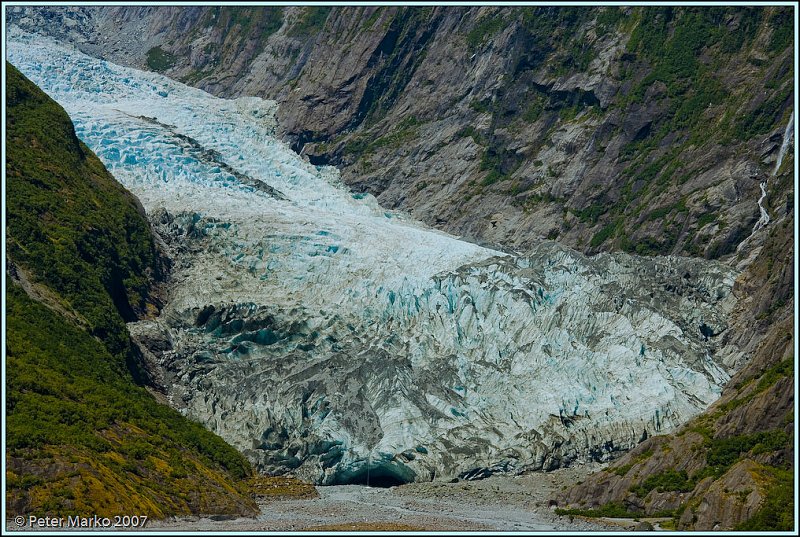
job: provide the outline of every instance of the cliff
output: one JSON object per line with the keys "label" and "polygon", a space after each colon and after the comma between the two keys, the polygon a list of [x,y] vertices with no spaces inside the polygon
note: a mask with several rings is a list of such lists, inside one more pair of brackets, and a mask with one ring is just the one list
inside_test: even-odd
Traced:
{"label": "cliff", "polygon": [[668,513],[680,529],[787,528],[790,514],[793,413],[793,148],[790,124],[794,94],[793,12],[789,7],[637,8],[374,8],[184,8],[129,7],[17,10],[9,20],[71,40],[84,50],[124,64],[153,69],[221,96],[255,95],[278,100],[279,130],[313,164],[334,163],[353,190],[375,194],[382,206],[408,212],[427,223],[477,242],[526,251],[546,237],[591,254],[618,250],[645,255],[675,254],[721,260],[744,271],[733,289],[740,309],[719,339],[742,349],[729,365],[742,366],[717,403],[675,435],[651,437],[609,469],[564,493],[558,501],[575,510],[618,508],[634,513]]}
{"label": "cliff", "polygon": [[648,438],[609,467],[559,495],[557,499],[567,514],[587,514],[612,507],[642,516],[673,516],[675,529],[708,530],[791,530],[793,526],[794,412],[794,356],[793,219],[787,218],[770,231],[764,250],[737,282],[734,292],[750,298],[742,305],[739,332],[743,324],[767,325],[766,336],[759,344],[752,359],[730,381],[719,399],[703,414],[687,423],[674,434]]}

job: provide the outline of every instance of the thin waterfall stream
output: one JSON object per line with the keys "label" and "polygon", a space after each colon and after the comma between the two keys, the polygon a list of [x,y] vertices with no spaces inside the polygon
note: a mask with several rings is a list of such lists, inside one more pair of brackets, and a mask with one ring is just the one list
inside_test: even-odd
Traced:
{"label": "thin waterfall stream", "polygon": [[[794,115],[792,112],[784,132],[783,140],[771,177],[775,177],[780,169],[786,150],[793,134],[793,129]],[[760,183],[761,195],[758,200],[758,204],[761,215],[759,219],[754,226],[751,235],[755,233],[761,228],[769,224],[770,220],[770,216],[763,203],[767,195],[767,187],[768,181],[766,179]]]}

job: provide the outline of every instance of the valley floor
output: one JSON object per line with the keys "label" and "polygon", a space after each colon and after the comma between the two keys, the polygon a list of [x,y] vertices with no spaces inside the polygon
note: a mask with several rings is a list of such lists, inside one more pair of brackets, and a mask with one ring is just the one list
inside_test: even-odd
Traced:
{"label": "valley floor", "polygon": [[580,518],[558,517],[548,505],[548,500],[555,492],[583,478],[604,465],[584,465],[545,473],[537,472],[519,476],[496,476],[483,480],[452,483],[416,483],[390,488],[376,488],[352,485],[317,487],[320,497],[308,500],[280,500],[261,503],[261,513],[256,519],[244,518],[217,521],[206,518],[191,517],[153,522],[145,529],[164,531],[280,531],[327,530],[360,530],[521,531],[607,531],[624,528],[610,521],[605,524]]}

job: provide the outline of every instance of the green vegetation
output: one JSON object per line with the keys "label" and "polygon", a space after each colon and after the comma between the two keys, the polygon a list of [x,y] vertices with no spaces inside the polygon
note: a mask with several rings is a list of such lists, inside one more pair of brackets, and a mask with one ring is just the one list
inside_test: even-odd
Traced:
{"label": "green vegetation", "polygon": [[[206,46],[206,53],[214,52],[227,48],[237,56],[243,53],[248,42],[256,40],[256,46],[251,54],[247,54],[247,61],[251,60],[257,56],[264,50],[268,38],[275,33],[282,27],[284,20],[284,8],[267,6],[255,8],[244,6],[209,7],[199,25],[206,28],[215,27],[221,30],[224,40],[221,47],[213,43]],[[214,72],[212,68],[207,71],[195,71],[185,78],[191,81],[196,81]],[[197,31],[194,26],[192,32]]]}
{"label": "green vegetation", "polygon": [[663,231],[659,239],[645,237],[633,242],[625,234],[625,222],[638,218],[641,213],[653,205],[658,196],[665,192],[676,181],[681,182],[681,178],[676,179],[676,174],[685,164],[677,157],[688,142],[674,146],[669,151],[653,161],[645,164],[647,155],[655,146],[655,138],[651,136],[631,142],[620,151],[620,158],[624,160],[636,155],[635,160],[624,169],[622,176],[625,180],[622,186],[618,199],[612,203],[597,203],[575,214],[583,221],[597,222],[601,216],[605,216],[607,221],[615,220],[618,225],[612,227],[608,223],[594,243],[597,247],[611,237],[617,238],[615,245],[628,252],[634,252],[640,255],[661,254],[668,252],[675,246],[682,224],[676,218],[682,213],[688,213],[685,196],[673,204],[649,210],[647,214],[647,220],[658,220],[670,216],[664,223]]}
{"label": "green vegetation", "polygon": [[224,6],[222,7],[212,7],[207,10],[200,24],[206,28],[215,26],[228,30],[235,30],[238,35],[249,39],[256,38],[264,40],[279,30],[283,23],[284,14],[282,7],[269,7],[255,8],[244,6]]}
{"label": "green vegetation", "polygon": [[[560,516],[581,516],[591,518],[598,518],[602,517],[613,518],[633,518],[638,520],[644,514],[641,512],[628,511],[625,506],[620,503],[614,502],[610,502],[596,509],[570,509],[556,508],[555,513]],[[648,517],[655,518],[676,517],[676,510],[663,510],[648,515]],[[668,524],[661,523],[662,528],[668,529],[667,526],[674,525],[674,521],[668,521]]]}
{"label": "green vegetation", "polygon": [[298,19],[296,23],[289,29],[288,35],[294,37],[308,36],[319,32],[323,27],[332,9],[331,7],[306,7],[303,13]]}
{"label": "green vegetation", "polygon": [[699,230],[708,224],[713,222],[717,220],[717,215],[713,213],[705,213],[699,217],[697,221],[697,226]]}
{"label": "green vegetation", "polygon": [[[698,483],[707,477],[719,478],[735,464],[744,458],[779,450],[791,443],[792,437],[779,428],[747,435],[740,435],[722,438],[714,438],[710,426],[704,420],[687,429],[702,435],[704,440],[699,448],[705,451],[707,465],[692,475],[673,469],[668,469],[661,473],[649,476],[642,482],[631,487],[630,491],[643,499],[653,488],[659,492],[670,491],[687,492],[693,490]],[[713,417],[706,417],[706,421],[712,421]]]}
{"label": "green vegetation", "polygon": [[369,30],[373,27],[375,23],[380,16],[383,11],[384,7],[376,7],[367,19],[363,22],[361,27],[362,31]]}
{"label": "green vegetation", "polygon": [[[607,152],[622,133],[629,142],[615,159],[624,166],[615,187],[588,192],[581,210],[571,210],[584,227],[596,232],[592,237],[579,237],[579,245],[606,250],[617,248],[646,255],[676,252],[715,257],[732,250],[750,231],[743,224],[744,236],[736,238],[739,225],[703,199],[702,191],[708,188],[695,179],[716,165],[704,162],[703,155],[740,154],[757,160],[763,138],[787,124],[793,92],[790,56],[794,26],[791,9],[650,7],[631,10],[631,16],[622,17],[619,9],[594,10],[596,35],[616,30],[633,33],[620,63],[621,92],[610,102],[610,108],[630,119],[642,114],[653,122],[613,127],[596,140],[601,152]],[[684,471],[675,466],[655,475],[637,477],[642,467],[628,459],[624,465],[608,468],[604,479],[619,483],[617,476],[634,476],[633,492],[642,499],[654,490],[690,492],[705,478],[718,479],[743,460],[784,460],[792,452],[793,436],[782,429],[795,418],[789,411],[779,427],[750,434],[715,439],[716,421],[724,413],[741,406],[795,373],[793,357],[774,365],[753,380],[747,391],[719,408],[719,413],[697,421],[689,428],[704,437],[693,446],[706,465],[698,471]],[[531,37],[525,48],[536,52],[522,64],[524,68],[541,70],[568,54],[573,62],[555,63],[554,74],[565,74],[585,67],[591,56],[561,33],[545,8],[532,8],[524,22],[546,37]],[[775,467],[760,465],[759,490],[768,496],[756,518],[736,529],[792,529],[792,485],[790,472],[776,461]],[[518,118],[533,122],[545,117],[549,122],[556,111],[562,120],[572,120],[583,113],[563,92],[547,101],[547,110],[519,89],[512,104],[523,102]],[[624,511],[629,502],[592,509],[558,510],[559,514],[590,516],[637,516]],[[725,236],[710,246],[693,233],[710,224],[717,223]],[[774,306],[755,317],[760,320],[783,308],[787,301],[775,299]],[[503,110],[511,108],[498,98],[493,103],[496,125]],[[731,79],[730,72],[755,73],[749,80]],[[774,197],[780,200],[791,185],[789,180]],[[743,499],[753,491],[741,490],[729,493]],[[651,237],[639,237],[649,228],[656,230]],[[674,514],[676,527],[685,503]],[[768,46],[755,49],[756,38]],[[792,161],[783,167],[790,171]]]}
{"label": "green vegetation", "polygon": [[606,205],[601,203],[595,203],[583,209],[577,210],[573,213],[583,222],[587,222],[596,223],[601,215],[605,214],[608,209]]}
{"label": "green vegetation", "polygon": [[736,140],[744,141],[769,132],[777,123],[783,114],[784,105],[790,102],[793,90],[792,86],[787,86],[783,91],[775,93],[769,98],[756,107],[753,112],[742,116],[734,125],[733,136]]}
{"label": "green vegetation", "polygon": [[[643,499],[652,491],[663,492],[692,492],[700,482],[709,477],[719,479],[735,464],[745,459],[750,459],[762,453],[770,453],[787,448],[793,444],[793,436],[778,428],[751,434],[717,438],[713,437],[713,424],[724,412],[719,410],[713,414],[699,417],[681,433],[692,431],[701,435],[703,440],[693,449],[704,451],[707,465],[690,475],[685,471],[672,468],[649,476],[628,490]],[[791,525],[785,525],[788,513],[792,513],[792,508],[785,505],[787,493],[791,495],[791,472],[787,468],[759,465],[761,475],[759,479],[768,498],[762,506],[758,523],[769,529],[788,529]],[[588,512],[581,510],[562,510],[566,514],[580,514],[586,516],[635,516],[631,513],[611,515],[598,514],[605,512],[618,512],[621,505],[613,504]],[[787,367],[783,362],[760,376],[766,384],[771,386]],[[621,476],[627,475],[633,466],[645,458],[643,453],[630,463],[616,468],[609,468],[608,472]],[[683,503],[674,513],[653,513],[648,516],[675,516],[675,525],[687,504]],[[761,526],[746,524],[739,529],[754,529]],[[738,491],[739,496],[746,497],[750,491]],[[669,451],[668,446],[664,444],[661,451]],[[647,454],[652,455],[652,451],[648,450]]]}
{"label": "green vegetation", "polygon": [[[9,374],[7,407],[8,447],[10,457],[51,446],[80,446],[97,453],[105,453],[112,449],[143,459],[151,452],[163,450],[180,458],[186,448],[197,451],[206,461],[227,469],[234,477],[242,478],[250,473],[249,464],[233,448],[198,424],[187,420],[170,408],[157,403],[145,389],[135,385],[119,360],[111,355],[102,343],[44,306],[34,301],[17,284],[9,286],[7,297],[7,361]],[[143,438],[123,437],[117,447],[105,437],[104,432],[122,424],[133,425],[151,435]]]}
{"label": "green vegetation", "polygon": [[[651,457],[654,453],[652,449],[647,449],[647,450],[639,454],[628,464],[618,467],[614,468],[614,467],[608,469],[608,471],[620,476],[626,475],[631,468],[637,464],[647,460]],[[664,445],[662,445],[663,450]]]}
{"label": "green vegetation", "polygon": [[630,463],[619,467],[611,468],[610,467],[609,471],[619,476],[625,476],[628,472],[634,465],[634,463]]}
{"label": "green vegetation", "polygon": [[777,8],[770,22],[770,26],[772,30],[768,47],[769,52],[776,53],[784,50],[788,47],[792,45],[794,30],[793,10],[787,6]]}
{"label": "green vegetation", "polygon": [[[715,418],[706,416],[689,429],[703,435],[703,443],[697,448],[705,450],[707,466],[691,475],[684,470],[679,471],[671,468],[649,476],[640,483],[633,485],[629,490],[643,500],[651,491],[664,492],[691,492],[703,480],[708,477],[719,479],[736,463],[746,458],[782,449],[793,444],[792,436],[779,429],[715,439],[709,424]],[[767,497],[756,516],[735,529],[744,530],[791,529],[793,508],[792,497],[793,474],[790,469],[759,465],[761,474],[759,480],[764,486]],[[578,515],[592,517],[633,517],[641,514],[626,509],[622,504],[612,502],[599,508],[587,510],[583,509],[556,509],[558,515]],[[643,453],[631,463],[607,470],[619,476],[625,476],[635,464],[646,458]],[[675,524],[688,504],[683,503],[678,510],[652,513],[652,517],[675,517]],[[745,498],[751,491],[738,491],[739,496]]]}
{"label": "green vegetation", "polygon": [[491,108],[487,102],[476,100],[472,100],[469,105],[471,109],[479,113],[486,113],[491,112]]}
{"label": "green vegetation", "polygon": [[614,30],[618,26],[619,22],[625,19],[625,15],[622,10],[617,7],[605,7],[600,10],[596,18],[597,31],[596,31],[598,36],[602,36]]}
{"label": "green vegetation", "polygon": [[544,112],[544,106],[547,100],[542,95],[536,94],[530,102],[530,103],[523,113],[521,118],[528,123],[532,123],[538,120]]}
{"label": "green vegetation", "polygon": [[248,487],[253,495],[261,498],[278,499],[306,499],[320,497],[315,486],[311,484],[303,482],[294,477],[282,476],[266,476],[258,474],[251,477],[248,481]]}
{"label": "green vegetation", "polygon": [[585,40],[581,39],[574,39],[567,44],[565,56],[561,61],[559,72],[565,73],[574,72],[587,71],[591,62],[596,58],[598,54],[595,48]]}
{"label": "green vegetation", "polygon": [[[580,29],[594,14],[593,10],[581,7],[542,7],[522,7],[522,27],[525,32],[529,51],[536,56],[548,57],[547,67],[553,75],[557,76],[579,71],[585,71],[591,62],[597,55],[597,51]],[[617,15],[613,13],[606,13],[606,21],[610,23]],[[613,8],[605,11],[614,11],[619,14],[620,9]],[[606,26],[602,31],[609,31],[610,27]]]}
{"label": "green vegetation", "polygon": [[[719,20],[725,14],[719,9],[688,9],[677,12],[671,8],[661,8],[657,10],[650,10],[633,31],[628,46],[629,51],[638,52],[653,65],[652,71],[636,85],[630,96],[632,102],[641,102],[647,89],[656,81],[666,85],[666,96],[672,98],[666,120],[654,135],[651,144],[656,144],[669,133],[684,130],[691,130],[699,126],[703,133],[708,127],[699,123],[707,106],[721,104],[727,96],[722,86],[710,70],[700,63],[698,59],[703,50],[720,40]],[[675,17],[674,32],[670,35],[670,21]],[[696,139],[701,140],[700,132],[696,132]]]}
{"label": "green vegetation", "polygon": [[689,479],[685,471],[678,472],[672,469],[669,469],[661,473],[652,475],[647,478],[640,484],[631,488],[631,492],[635,493],[638,496],[644,498],[653,488],[659,492],[672,491],[688,492],[694,488],[695,483]]}
{"label": "green vegetation", "polygon": [[762,392],[774,384],[778,380],[784,378],[794,376],[794,359],[786,359],[767,369],[760,377],[756,388],[754,394],[757,394]]}
{"label": "green vegetation", "polygon": [[466,40],[468,48],[474,51],[484,44],[489,38],[501,30],[506,24],[504,16],[498,13],[480,18],[467,35]]}
{"label": "green vegetation", "polygon": [[766,497],[759,511],[749,519],[737,526],[734,530],[745,531],[791,531],[794,527],[794,476],[791,470],[766,467],[762,467],[760,477],[766,480]]}
{"label": "green vegetation", "polygon": [[28,293],[12,279],[6,294],[8,396],[6,402],[8,497],[14,506],[25,505],[26,512],[43,515],[139,513],[160,516],[198,511],[238,513],[252,512],[254,505],[238,481],[252,472],[248,462],[219,437],[160,403],[134,381],[139,374],[125,322],[156,311],[149,298],[150,281],[159,273],[158,258],[150,231],[136,199],[111,177],[94,154],[76,138],[71,121],[61,107],[7,63],[7,239],[9,259],[26,282]]}
{"label": "green vegetation", "polygon": [[763,14],[763,10],[758,8],[742,8],[740,11],[739,26],[735,31],[729,31],[725,33],[722,39],[722,51],[726,53],[735,53],[740,51],[745,44],[752,42],[762,21]]}
{"label": "green vegetation", "polygon": [[175,65],[176,59],[174,55],[168,52],[163,50],[159,45],[148,50],[146,62],[149,68],[157,72],[163,72],[169,69]]}
{"label": "green vegetation", "polygon": [[175,411],[157,403],[145,389],[135,386],[120,364],[99,341],[44,306],[32,300],[13,282],[7,289],[7,361],[8,381],[7,416],[8,498],[27,498],[26,513],[41,515],[95,514],[114,515],[136,509],[137,513],[158,516],[193,512],[202,507],[188,495],[199,487],[208,488],[210,498],[219,493],[220,511],[242,512],[234,502],[247,503],[244,487],[235,482],[250,473],[249,464],[232,448],[200,425],[187,420]]}
{"label": "green vegetation", "polygon": [[[652,66],[651,72],[634,87],[627,99],[622,99],[620,104],[626,107],[629,102],[642,102],[646,91],[656,82],[664,83],[666,90],[661,97],[668,106],[664,119],[647,139],[638,141],[640,147],[630,148],[640,153],[654,149],[670,133],[686,134],[691,144],[702,145],[714,139],[726,144],[734,140],[745,141],[767,132],[773,127],[787,100],[787,95],[775,95],[752,112],[743,113],[737,108],[747,96],[741,95],[734,97],[730,96],[714,75],[731,55],[752,42],[762,21],[764,10],[759,8],[720,8],[686,9],[665,8],[648,9],[647,16],[641,15],[628,43],[628,51],[638,54]],[[725,105],[722,123],[703,121],[707,108]],[[715,61],[709,65],[700,61],[701,54],[710,52],[715,55]],[[738,28],[732,31],[721,21],[738,20]],[[784,48],[789,43],[782,38]],[[771,79],[766,84],[772,84],[775,80]],[[734,125],[729,124],[736,117]]]}
{"label": "green vegetation", "polygon": [[181,82],[188,85],[192,85],[196,83],[204,78],[214,73],[213,69],[208,69],[206,70],[193,70],[189,73],[181,78]]}
{"label": "green vegetation", "polygon": [[[663,109],[652,124],[646,126],[620,152],[620,160],[629,161],[622,175],[628,179],[621,189],[619,198],[607,204],[601,216],[606,226],[588,243],[600,246],[614,239],[613,246],[644,255],[671,252],[681,239],[685,250],[700,255],[704,252],[692,239],[692,232],[717,219],[715,212],[694,216],[682,207],[665,205],[648,211],[663,192],[673,190],[699,172],[678,159],[683,151],[715,142],[726,143],[746,141],[769,132],[780,120],[791,92],[791,84],[786,84],[782,92],[771,91],[768,99],[752,104],[751,112],[743,112],[752,96],[736,94],[737,88],[727,90],[717,75],[734,54],[753,42],[758,31],[763,25],[765,10],[758,8],[684,8],[660,7],[634,11],[631,20],[631,37],[627,44],[628,54],[641,65],[649,68],[644,77],[635,80],[627,96],[620,96],[613,106],[625,109],[635,103],[641,103],[649,89],[654,91],[648,102]],[[622,217],[625,222],[640,221],[639,216],[644,211],[648,220],[665,220],[659,236],[631,240],[624,233],[630,228],[627,224],[614,229],[608,223]],[[687,229],[683,223],[699,217],[698,225]],[[604,10],[603,17],[610,17],[613,24],[621,24]],[[668,146],[664,144],[668,135],[673,139]],[[712,256],[720,255],[720,251],[713,249]],[[687,214],[678,222],[679,213]],[[632,76],[632,68],[624,76]]]}
{"label": "green vegetation", "polygon": [[731,466],[740,460],[742,456],[751,451],[755,454],[774,451],[786,444],[790,436],[782,430],[770,430],[748,435],[741,435],[718,439],[711,439],[708,443],[708,450],[706,454],[707,463],[720,475]]}
{"label": "green vegetation", "polygon": [[484,151],[479,168],[482,171],[489,171],[482,181],[482,186],[488,186],[507,179],[519,166],[521,162],[516,162],[510,152],[501,149],[490,145]]}
{"label": "green vegetation", "polygon": [[345,144],[344,149],[345,153],[364,157],[372,154],[379,149],[385,147],[398,147],[410,141],[417,136],[418,129],[422,123],[415,116],[410,116],[401,121],[392,131],[378,138],[372,138],[368,135],[361,135],[350,140]]}
{"label": "green vegetation", "polygon": [[770,387],[777,381],[782,378],[791,377],[794,373],[794,361],[791,359],[786,359],[774,365],[766,370],[759,379],[756,388],[747,395],[739,398],[735,398],[720,406],[718,412],[722,413],[727,412],[749,402],[756,396]]}
{"label": "green vegetation", "polygon": [[653,63],[654,71],[642,81],[643,86],[658,80],[666,83],[669,88],[671,84],[677,89],[681,79],[693,78],[698,69],[698,56],[702,49],[715,43],[719,37],[719,24],[725,12],[722,8],[707,9],[691,8],[679,10],[672,7],[661,7],[654,9],[648,9],[632,33],[628,45],[628,51],[638,52]]}
{"label": "green vegetation", "polygon": [[605,226],[591,238],[590,243],[591,247],[596,247],[600,245],[604,242],[610,237],[614,235],[617,230],[619,226],[617,220],[609,223]]}
{"label": "green vegetation", "polygon": [[486,145],[487,141],[483,135],[472,126],[466,126],[458,131],[455,136],[458,138],[471,137],[476,144],[481,145]]}
{"label": "green vegetation", "polygon": [[77,139],[71,121],[62,108],[10,66],[8,71],[7,160],[8,254],[16,262],[28,268],[37,280],[56,291],[62,297],[64,306],[75,311],[88,323],[90,333],[102,340],[113,355],[124,356],[130,351],[125,322],[147,311],[150,278],[158,274],[157,255],[149,227],[133,196],[114,180],[88,148]]}
{"label": "green vegetation", "polygon": [[[428,24],[433,12],[432,7],[410,7],[389,13],[383,23],[382,31],[394,36],[388,41],[384,42],[385,48],[376,72],[371,76],[371,81],[366,89],[355,113],[356,121],[362,123],[367,128],[374,126],[404,93],[416,70],[425,60],[428,49],[420,43],[415,43],[415,36]],[[424,85],[429,85],[428,81],[422,81]]]}
{"label": "green vegetation", "polygon": [[279,7],[264,7],[259,10],[263,13],[261,29],[261,35],[260,37],[262,41],[278,31],[283,26],[283,10]]}

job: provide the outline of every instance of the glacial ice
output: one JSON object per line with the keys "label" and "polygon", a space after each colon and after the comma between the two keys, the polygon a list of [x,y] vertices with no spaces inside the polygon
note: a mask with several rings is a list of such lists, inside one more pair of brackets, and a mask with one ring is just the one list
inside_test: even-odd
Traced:
{"label": "glacial ice", "polygon": [[363,482],[368,471],[388,482],[476,475],[476,471],[552,468],[581,458],[605,459],[649,435],[667,432],[713,403],[730,375],[720,365],[727,316],[735,304],[731,290],[736,273],[720,264],[672,257],[648,258],[604,254],[589,258],[551,242],[543,242],[524,255],[513,255],[468,243],[380,207],[373,196],[349,192],[333,168],[310,165],[274,136],[276,103],[251,97],[226,101],[153,73],[124,68],[17,30],[9,32],[8,59],[64,107],[75,123],[76,132],[123,185],[139,197],[153,225],[166,241],[175,262],[171,298],[158,319],[129,325],[135,338],[149,348],[167,378],[166,388],[173,404],[241,449],[265,472],[291,472],[319,483]]}

